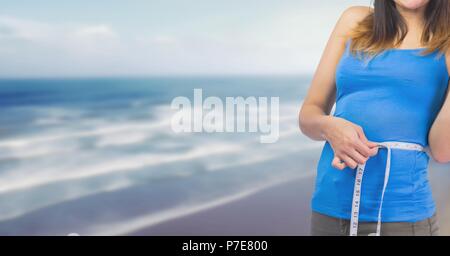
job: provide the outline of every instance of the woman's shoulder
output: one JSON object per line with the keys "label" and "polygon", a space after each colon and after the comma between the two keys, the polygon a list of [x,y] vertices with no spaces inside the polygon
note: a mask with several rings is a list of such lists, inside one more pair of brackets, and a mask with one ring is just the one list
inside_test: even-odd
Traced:
{"label": "woman's shoulder", "polygon": [[362,21],[372,13],[373,13],[373,8],[365,6],[352,6],[343,11],[338,22],[336,26],[339,34],[343,36],[347,37],[354,28]]}

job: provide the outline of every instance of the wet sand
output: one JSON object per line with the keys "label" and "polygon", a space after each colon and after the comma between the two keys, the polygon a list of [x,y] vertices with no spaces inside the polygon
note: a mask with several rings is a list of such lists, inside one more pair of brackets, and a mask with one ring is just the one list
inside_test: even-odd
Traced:
{"label": "wet sand", "polygon": [[268,188],[242,199],[204,211],[172,220],[147,228],[128,234],[130,235],[231,235],[309,235],[310,201],[314,177],[308,177],[291,181]]}

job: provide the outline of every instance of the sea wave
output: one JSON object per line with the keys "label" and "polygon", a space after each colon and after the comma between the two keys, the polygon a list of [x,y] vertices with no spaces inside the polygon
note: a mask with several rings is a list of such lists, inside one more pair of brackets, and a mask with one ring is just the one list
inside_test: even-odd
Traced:
{"label": "sea wave", "polygon": [[[119,120],[102,116],[92,116],[86,111],[57,108],[53,109],[49,107],[34,108],[36,118],[34,123],[37,127],[48,126],[48,128],[10,138],[0,140],[0,206],[0,221],[11,221],[41,209],[66,202],[76,201],[86,197],[132,187],[141,182],[134,177],[145,177],[151,180],[152,172],[157,177],[189,178],[198,173],[198,168],[166,170],[168,165],[179,163],[198,163],[207,172],[222,172],[242,166],[250,166],[269,161],[274,161],[286,154],[320,147],[319,143],[303,143],[297,127],[298,104],[281,104],[280,109],[280,142],[262,146],[259,142],[258,134],[242,134],[238,137],[234,134],[174,134],[170,128],[170,121],[173,111],[167,105],[151,106],[139,104],[139,110],[143,113],[140,120]],[[41,196],[38,202],[29,193],[37,196],[49,190],[57,192],[51,196]],[[16,200],[14,204],[5,204],[6,198],[11,197],[16,198],[30,198],[30,200]],[[96,186],[84,185],[94,182]]]}

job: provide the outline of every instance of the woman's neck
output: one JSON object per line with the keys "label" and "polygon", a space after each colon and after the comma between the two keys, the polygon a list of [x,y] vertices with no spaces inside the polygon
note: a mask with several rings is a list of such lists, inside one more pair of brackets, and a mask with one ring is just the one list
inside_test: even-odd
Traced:
{"label": "woman's neck", "polygon": [[414,10],[402,8],[401,6],[397,5],[397,9],[403,18],[407,26],[408,32],[406,36],[401,43],[400,48],[415,48],[424,47],[422,40],[422,37],[425,24],[425,16],[426,6]]}
{"label": "woman's neck", "polygon": [[422,29],[424,25],[425,17],[426,5],[417,9],[412,10],[410,9],[406,9],[398,5],[397,4],[397,9],[404,19],[409,29]]}

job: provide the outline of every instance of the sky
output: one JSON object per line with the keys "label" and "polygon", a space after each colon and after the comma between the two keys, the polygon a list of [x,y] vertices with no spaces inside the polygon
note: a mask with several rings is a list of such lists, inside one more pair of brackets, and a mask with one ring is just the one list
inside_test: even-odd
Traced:
{"label": "sky", "polygon": [[309,74],[314,71],[330,33],[343,10],[352,5],[370,5],[370,0],[190,0],[76,0],[0,0],[0,78],[59,77],[136,76],[252,74]]}

